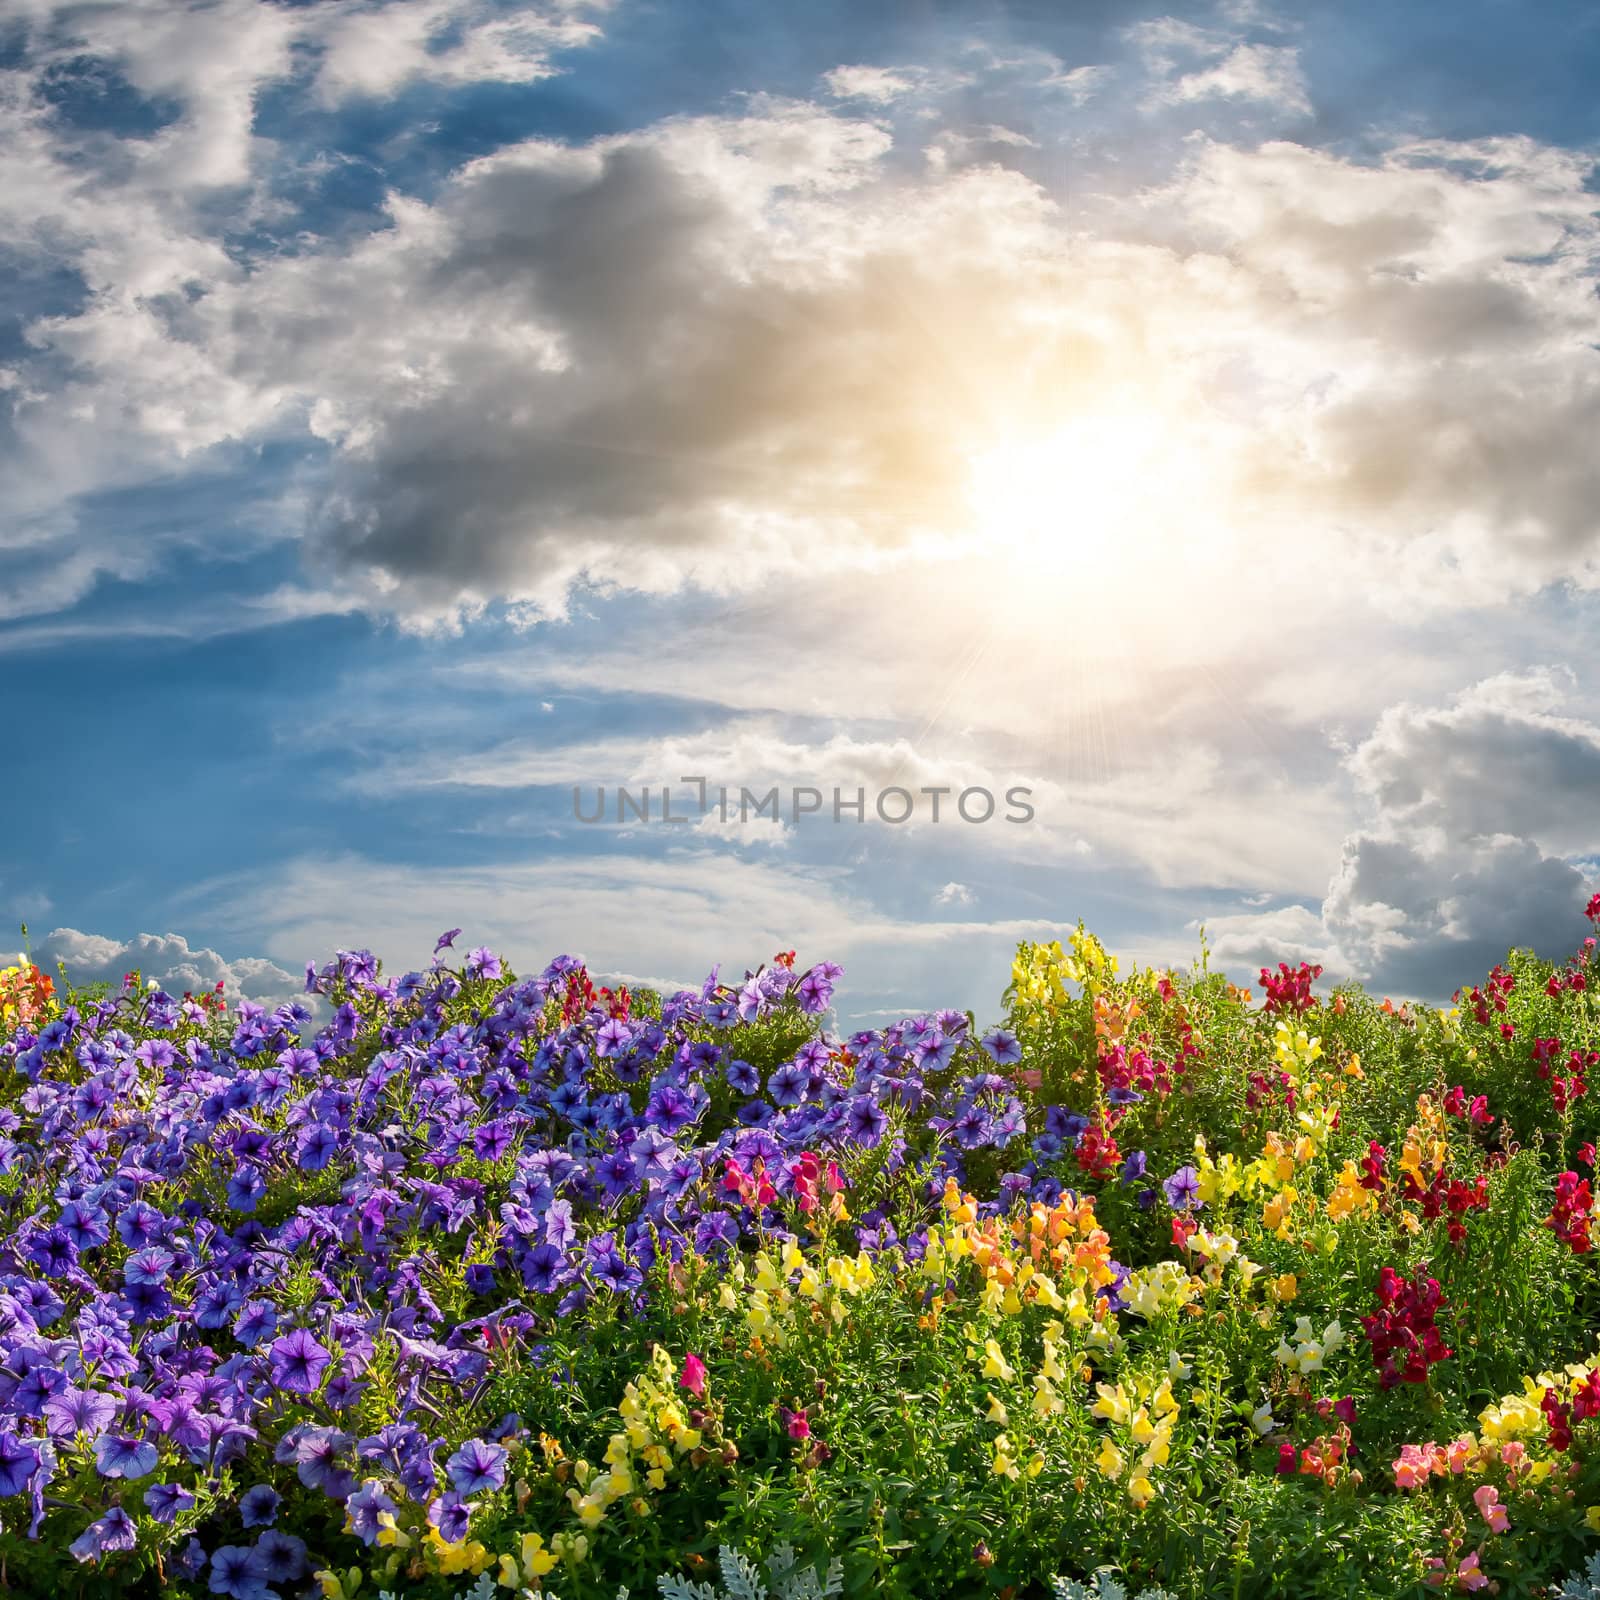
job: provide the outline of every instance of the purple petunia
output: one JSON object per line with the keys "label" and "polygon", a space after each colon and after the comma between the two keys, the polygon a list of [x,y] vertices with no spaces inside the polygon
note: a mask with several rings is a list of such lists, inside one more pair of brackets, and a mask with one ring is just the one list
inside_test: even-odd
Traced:
{"label": "purple petunia", "polygon": [[70,1552],[79,1562],[92,1562],[109,1552],[133,1550],[137,1544],[135,1523],[120,1506],[113,1506],[102,1517],[91,1523],[81,1536],[69,1546]]}
{"label": "purple petunia", "polygon": [[281,1501],[280,1496],[268,1484],[257,1484],[243,1494],[238,1502],[242,1524],[246,1529],[271,1526],[275,1521]]}
{"label": "purple petunia", "polygon": [[1201,1209],[1202,1203],[1199,1196],[1198,1175],[1194,1167],[1185,1165],[1164,1181],[1162,1187],[1170,1207],[1174,1210],[1188,1211]]}
{"label": "purple petunia", "polygon": [[268,1350],[272,1381],[278,1387],[291,1393],[312,1394],[319,1388],[324,1373],[332,1360],[331,1354],[306,1329],[297,1329],[273,1341]]}
{"label": "purple petunia", "polygon": [[446,1474],[453,1487],[464,1497],[496,1490],[504,1484],[508,1452],[504,1447],[490,1444],[476,1438],[465,1442],[446,1462]]}
{"label": "purple petunia", "polygon": [[156,1484],[146,1490],[143,1497],[145,1506],[155,1520],[166,1525],[172,1524],[180,1512],[192,1508],[195,1503],[193,1493],[178,1484]]}
{"label": "purple petunia", "polygon": [[135,1479],[146,1476],[156,1468],[159,1454],[155,1445],[138,1437],[109,1433],[103,1433],[94,1442],[94,1456],[97,1470],[104,1477]]}

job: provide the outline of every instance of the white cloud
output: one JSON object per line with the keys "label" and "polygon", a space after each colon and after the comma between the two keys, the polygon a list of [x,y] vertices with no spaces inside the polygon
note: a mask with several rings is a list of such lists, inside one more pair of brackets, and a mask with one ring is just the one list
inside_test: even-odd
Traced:
{"label": "white cloud", "polygon": [[838,99],[858,99],[880,104],[886,104],[916,91],[920,80],[919,74],[881,67],[864,65],[847,65],[837,67],[824,74],[822,82],[829,95]]}
{"label": "white cloud", "polygon": [[[0,217],[23,249],[82,269],[91,294],[80,312],[38,321],[6,378],[14,444],[0,471],[9,502],[7,616],[66,608],[104,575],[144,579],[182,542],[201,549],[215,527],[80,528],[72,503],[90,490],[171,473],[176,485],[270,439],[327,445],[330,476],[298,482],[236,532],[246,549],[303,533],[310,581],[280,592],[270,617],[364,608],[439,625],[505,600],[522,621],[564,614],[576,586],[742,594],[781,580],[933,569],[1026,652],[1047,630],[1120,648],[1120,605],[1136,587],[1149,624],[1136,672],[1158,655],[1215,661],[1261,644],[1271,616],[1292,611],[1307,629],[1348,607],[1486,605],[1557,580],[1600,585],[1593,282],[1600,251],[1586,158],[1523,139],[1403,145],[1366,164],[1280,141],[1249,150],[1200,143],[1171,182],[1116,204],[1077,195],[1070,219],[1033,179],[1002,164],[1042,141],[1035,124],[917,127],[910,162],[886,125],[815,106],[754,99],[747,117],[681,118],[575,147],[530,140],[471,163],[422,200],[394,194],[387,228],[243,266],[208,233],[199,201],[225,173],[256,174],[263,156],[250,111],[261,84],[340,68],[345,40],[383,24],[391,55],[369,62],[376,86],[419,70],[447,72],[489,12],[427,0],[400,25],[387,8],[253,6],[228,0],[183,35],[79,11],[59,50],[88,44],[189,111],[152,137],[81,148],[30,92],[37,65],[0,75]],[[998,534],[971,499],[982,453],[1060,439],[1074,470],[1039,477],[1038,528]],[[1169,18],[1140,28],[1135,43],[1172,78],[1282,67],[1289,57]],[[1111,410],[1164,470],[1104,476],[1072,430]],[[972,63],[1037,89],[1069,68],[1042,52]],[[1317,559],[1267,570],[1256,556],[1287,528]],[[521,14],[555,38],[589,23],[571,7]],[[233,19],[253,49],[212,73]],[[271,198],[258,184],[241,203],[270,228]],[[200,126],[225,155],[189,149]]]}
{"label": "white cloud", "polygon": [[334,104],[351,97],[377,98],[390,95],[413,79],[422,78],[446,84],[483,82],[530,83],[555,73],[554,52],[592,43],[601,30],[582,13],[605,10],[607,0],[594,0],[502,14],[482,0],[393,0],[387,5],[327,8],[311,29],[320,55],[314,83],[323,102]]}
{"label": "white cloud", "polygon": [[[882,995],[882,986],[922,995],[921,1006],[970,1004],[982,1014],[996,1015],[1018,939],[1063,936],[1062,925],[1045,919],[898,920],[879,911],[855,889],[847,869],[809,868],[688,847],[656,860],[632,853],[579,860],[501,861],[473,867],[405,867],[354,856],[305,858],[256,874],[198,886],[185,897],[293,965],[324,958],[336,947],[370,946],[393,972],[425,963],[444,919],[468,929],[460,945],[486,943],[508,955],[519,971],[537,971],[558,952],[578,954],[599,971],[678,974],[720,962],[727,977],[794,947],[803,961],[836,958],[848,969],[841,1005],[846,1011]],[[847,977],[857,961],[861,969],[852,984]]]}
{"label": "white cloud", "polygon": [[78,986],[105,981],[116,991],[127,972],[137,969],[144,980],[154,979],[160,987],[174,994],[211,992],[220,980],[230,1002],[243,998],[271,1005],[301,996],[304,983],[271,961],[255,957],[226,959],[209,947],[191,948],[183,936],[144,934],[122,941],[69,928],[57,928],[44,937],[34,950],[34,959],[44,970],[53,971],[63,962],[69,980]]}
{"label": "white cloud", "polygon": [[1215,98],[1261,102],[1283,112],[1309,117],[1312,107],[1296,47],[1253,44],[1239,44],[1212,66],[1179,76],[1158,92],[1157,99],[1166,103],[1185,103]]}
{"label": "white cloud", "polygon": [[973,904],[975,898],[973,891],[966,885],[952,880],[944,884],[933,896],[934,906],[967,905]]}

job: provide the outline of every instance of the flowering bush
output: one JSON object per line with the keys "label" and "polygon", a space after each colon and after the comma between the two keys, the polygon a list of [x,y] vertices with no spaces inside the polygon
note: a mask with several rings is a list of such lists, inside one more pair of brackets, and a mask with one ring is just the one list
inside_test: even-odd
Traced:
{"label": "flowering bush", "polygon": [[846,1595],[1157,1591],[1181,1597],[1544,1593],[1600,1533],[1600,1291],[1595,1262],[1594,940],[1557,966],[1518,952],[1443,1012],[1317,989],[1315,967],[1260,972],[1261,1001],[1212,971],[1131,973],[1082,927],[1062,943],[1021,947],[999,1026],[946,1010],[843,1036],[828,1026],[839,967],[783,954],[753,973],[669,995],[598,987],[571,957],[526,977],[446,934],[427,970],[391,976],[364,950],[307,969],[305,1002],[273,1009],[125,984],[113,995],[60,994],[31,964],[0,974],[0,1571],[24,1593],[285,1596],[611,1595],[673,1571],[709,1584],[719,1548],[795,1549],[805,1570],[837,1557]]}

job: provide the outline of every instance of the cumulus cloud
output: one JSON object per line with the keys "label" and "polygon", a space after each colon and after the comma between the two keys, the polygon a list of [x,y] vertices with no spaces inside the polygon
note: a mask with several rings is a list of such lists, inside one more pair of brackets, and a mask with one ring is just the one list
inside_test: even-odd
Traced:
{"label": "cumulus cloud", "polygon": [[933,896],[933,904],[939,907],[955,905],[971,905],[975,898],[973,891],[965,884],[955,881],[951,881],[944,884]]}
{"label": "cumulus cloud", "polygon": [[1582,910],[1591,888],[1585,863],[1600,846],[1600,725],[1562,709],[1573,684],[1559,669],[1534,669],[1483,680],[1441,706],[1395,705],[1345,763],[1370,809],[1368,821],[1347,836],[1319,915],[1303,907],[1220,918],[1209,925],[1223,933],[1217,950],[1265,960],[1309,959],[1400,992],[1435,998],[1479,977],[1514,945],[1558,957],[1572,948],[1583,929]]}
{"label": "cumulus cloud", "polygon": [[304,983],[273,962],[256,956],[228,960],[209,947],[191,948],[182,935],[141,934],[125,942],[70,928],[57,928],[42,939],[34,950],[34,960],[45,970],[54,971],[58,962],[64,964],[69,979],[75,986],[103,982],[119,989],[125,974],[137,968],[144,980],[155,980],[161,988],[176,995],[214,990],[218,981],[224,983],[223,994],[233,1002],[242,998],[273,1006],[301,995]]}
{"label": "cumulus cloud", "polygon": [[[860,99],[934,81],[913,67],[839,67],[827,82],[856,96],[836,107],[752,97],[747,116],[677,118],[577,145],[526,140],[469,163],[422,198],[393,193],[379,229],[242,262],[208,229],[202,196],[261,170],[253,96],[285,77],[318,96],[390,93],[414,71],[466,76],[538,71],[593,24],[574,6],[519,11],[516,37],[472,4],[168,7],[62,12],[31,0],[33,57],[0,76],[0,188],[23,249],[62,256],[85,275],[84,306],[35,319],[0,392],[10,425],[0,484],[12,497],[13,615],[70,605],[101,574],[147,576],[162,540],[80,531],[71,504],[99,485],[184,474],[270,439],[320,447],[329,458],[252,537],[302,537],[316,595],[438,623],[505,601],[525,620],[564,615],[575,587],[747,592],[778,575],[881,568],[964,547],[996,554],[1013,591],[1043,592],[1030,557],[1133,500],[1144,521],[1114,530],[1156,581],[1188,556],[1210,581],[1181,598],[1232,627],[1254,552],[1289,528],[1318,555],[1319,585],[1406,605],[1479,603],[1562,579],[1595,585],[1600,471],[1591,445],[1600,417],[1593,280],[1600,252],[1587,157],[1520,139],[1407,143],[1366,162],[1280,141],[1249,149],[1199,142],[1169,183],[1119,199],[1076,197],[1073,213],[1007,159],[1039,142],[1030,124],[893,128]],[[1135,46],[1180,99],[1250,96],[1292,107],[1303,93],[1293,52],[1169,18],[1141,25]],[[67,48],[97,51],[182,113],[146,139],[97,138],[96,159],[35,92],[44,58]],[[1047,451],[1058,434],[1072,466],[1044,484],[1039,533],[1000,535],[972,504],[985,453],[1021,438]],[[1110,412],[1143,429],[1163,470],[1082,483],[1106,459],[1072,434]],[[1010,73],[1044,96],[1060,62],[992,56],[970,72]],[[274,199],[257,183],[244,208],[270,229]]]}

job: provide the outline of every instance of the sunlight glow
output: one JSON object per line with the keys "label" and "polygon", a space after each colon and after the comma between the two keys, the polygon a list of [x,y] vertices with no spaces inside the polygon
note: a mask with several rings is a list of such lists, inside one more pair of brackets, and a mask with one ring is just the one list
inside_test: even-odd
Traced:
{"label": "sunlight glow", "polygon": [[1124,636],[1133,617],[1154,631],[1166,630],[1198,606],[1222,606],[1239,557],[1240,541],[1228,464],[1235,456],[1225,423],[1202,412],[1180,417],[1164,406],[1114,402],[1088,413],[1012,429],[969,457],[967,482],[971,532],[1020,632],[1067,626],[1082,642]]}
{"label": "sunlight glow", "polygon": [[[1168,516],[1193,516],[1201,507],[1181,504],[1198,488],[1196,463],[1164,420],[1152,414],[1110,412],[1079,417],[1043,432],[1032,431],[1004,440],[971,458],[969,496],[977,530],[986,545],[1018,553],[1042,569],[1070,570],[1084,577],[1104,576],[1133,559],[1146,559],[1150,542],[1165,543],[1182,532],[1166,522]],[[1130,541],[1148,546],[1138,553],[1127,548]]]}

